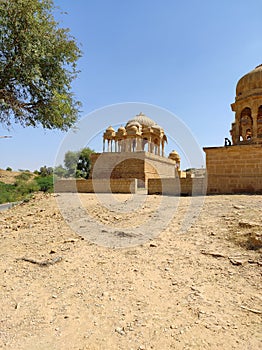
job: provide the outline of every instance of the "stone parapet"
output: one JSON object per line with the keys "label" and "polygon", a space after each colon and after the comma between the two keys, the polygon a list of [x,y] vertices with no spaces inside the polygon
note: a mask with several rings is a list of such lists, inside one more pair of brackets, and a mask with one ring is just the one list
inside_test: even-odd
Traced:
{"label": "stone parapet", "polygon": [[61,179],[55,182],[55,192],[60,193],[58,192],[63,192],[63,193],[67,192],[90,193],[136,193],[137,189],[137,179],[110,179],[112,180],[104,179],[98,179],[94,180],[90,179],[84,180],[86,179]]}
{"label": "stone parapet", "polygon": [[204,148],[206,155],[206,164],[208,179],[208,184],[207,193],[212,194],[248,193],[262,193],[262,146],[258,144],[250,144],[248,145],[237,145],[226,147],[216,147]]}
{"label": "stone parapet", "polygon": [[148,195],[155,194],[172,195],[176,196],[185,195],[205,195],[207,186],[205,178],[177,178],[173,179],[169,178],[164,178],[160,179],[148,179]]}

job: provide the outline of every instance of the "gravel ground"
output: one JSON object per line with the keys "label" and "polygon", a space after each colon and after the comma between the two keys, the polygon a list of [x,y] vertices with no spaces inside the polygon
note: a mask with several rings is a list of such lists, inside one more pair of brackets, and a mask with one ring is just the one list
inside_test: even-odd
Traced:
{"label": "gravel ground", "polygon": [[93,194],[71,195],[50,195],[38,194],[27,203],[23,203],[0,213],[0,233],[1,237],[0,254],[0,349],[16,350],[35,349],[40,350],[137,349],[261,349],[261,343],[261,248],[259,249],[262,227],[261,218],[262,196],[234,195],[199,197],[165,198],[163,203],[160,196],[147,196],[141,193],[137,196],[121,195],[113,196],[115,200],[105,195],[98,198]]}

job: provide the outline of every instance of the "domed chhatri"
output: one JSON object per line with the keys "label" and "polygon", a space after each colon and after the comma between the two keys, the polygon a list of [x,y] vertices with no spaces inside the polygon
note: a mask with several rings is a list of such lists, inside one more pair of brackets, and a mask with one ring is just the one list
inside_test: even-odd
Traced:
{"label": "domed chhatri", "polygon": [[230,106],[235,113],[235,120],[232,124],[232,128],[230,131],[232,137],[233,145],[242,144],[262,144],[262,65],[259,65],[253,70],[241,78],[238,82],[236,88],[236,95],[235,102]]}
{"label": "domed chhatri", "polygon": [[153,120],[141,112],[132,119],[128,121],[126,125],[130,124],[134,122],[138,122],[140,124],[144,127],[150,127],[156,124]]}
{"label": "domed chhatri", "polygon": [[211,194],[236,193],[262,193],[262,91],[262,65],[259,65],[250,72],[244,75],[238,82],[236,86],[236,93],[235,102],[230,106],[235,113],[235,120],[230,131],[232,138],[232,143],[226,137],[224,147],[203,147],[206,154],[206,169],[208,176],[208,181],[207,192]]}
{"label": "domed chhatri", "polygon": [[236,100],[239,100],[243,98],[247,95],[251,95],[259,92],[262,93],[262,64],[260,65],[259,65],[254,69],[242,77],[238,82],[236,88]]}
{"label": "domed chhatri", "polygon": [[164,157],[164,149],[167,138],[164,131],[162,127],[158,125],[150,118],[141,112],[133,118],[127,122],[125,127],[120,127],[116,133],[111,126],[107,128],[103,136],[103,152],[105,152],[107,141],[107,152],[133,152],[146,151],[153,154]]}

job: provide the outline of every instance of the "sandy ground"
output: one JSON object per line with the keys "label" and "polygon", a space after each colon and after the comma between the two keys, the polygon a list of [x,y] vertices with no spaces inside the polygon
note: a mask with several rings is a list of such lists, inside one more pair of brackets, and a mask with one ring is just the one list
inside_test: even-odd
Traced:
{"label": "sandy ground", "polygon": [[0,169],[0,181],[8,184],[13,184],[15,181],[16,180],[15,177],[21,174],[21,172],[9,171],[5,171],[7,170]]}
{"label": "sandy ground", "polygon": [[[1,275],[0,286],[1,299],[0,310],[0,349],[20,350],[31,349],[37,350],[134,349],[261,349],[261,343],[261,249],[253,250],[250,237],[261,234],[261,218],[262,196],[237,195],[233,196],[210,196],[206,198],[200,213],[189,213],[195,220],[187,230],[181,230],[186,213],[193,204],[188,196],[166,204],[167,208],[176,203],[175,216],[163,231],[154,237],[147,236],[142,244],[130,246],[133,238],[141,237],[141,227],[166,224],[165,208],[160,206],[160,213],[155,213],[161,197],[140,194],[140,199],[144,196],[144,203],[131,212],[116,212],[100,203],[93,194],[81,194],[82,206],[90,223],[81,221],[71,207],[73,197],[37,194],[32,200],[0,213],[0,271]],[[67,220],[75,224],[80,221],[82,225],[70,227],[64,220],[57,203],[58,199],[68,204]],[[112,240],[107,241],[106,237],[115,234],[120,242],[125,242],[122,248],[112,248]],[[118,195],[117,199],[122,210],[131,198],[126,195]],[[92,243],[97,235],[104,236],[107,247]],[[98,224],[95,229],[92,219]]]}

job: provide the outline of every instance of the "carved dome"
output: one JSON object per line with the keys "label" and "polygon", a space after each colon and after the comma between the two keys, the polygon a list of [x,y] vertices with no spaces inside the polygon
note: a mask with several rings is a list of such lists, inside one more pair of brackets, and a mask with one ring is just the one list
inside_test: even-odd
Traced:
{"label": "carved dome", "polygon": [[172,152],[171,151],[168,157],[168,158],[176,161],[180,161],[180,157],[178,153],[174,150]]}
{"label": "carved dome", "polygon": [[243,76],[238,82],[236,88],[236,99],[240,99],[247,96],[255,94],[260,93],[262,94],[262,63],[250,72]]}
{"label": "carved dome", "polygon": [[146,114],[140,113],[141,114],[137,115],[132,119],[127,122],[126,127],[130,124],[134,124],[132,123],[137,122],[143,126],[148,127],[150,127],[156,124],[153,120],[145,115]]}

